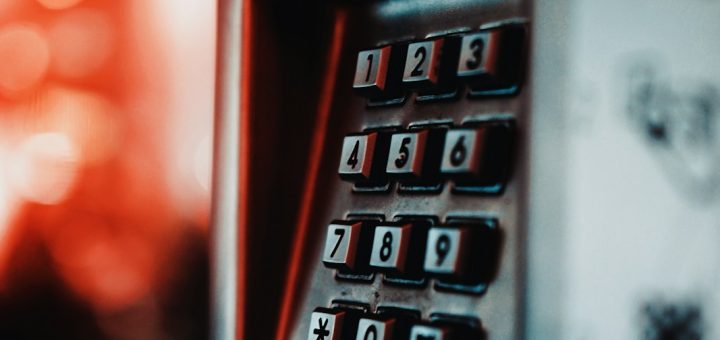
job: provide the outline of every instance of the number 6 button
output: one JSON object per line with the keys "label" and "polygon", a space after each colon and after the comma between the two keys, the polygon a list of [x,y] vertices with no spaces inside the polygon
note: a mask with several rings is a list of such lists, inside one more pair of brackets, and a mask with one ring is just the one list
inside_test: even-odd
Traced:
{"label": "number 6 button", "polygon": [[396,226],[388,226],[384,225],[376,227],[373,240],[372,251],[370,258],[370,265],[385,272],[396,273],[401,273],[405,271],[406,259],[410,241],[411,226],[409,223]]}
{"label": "number 6 button", "polygon": [[453,179],[459,185],[468,185],[491,186],[496,187],[492,193],[498,193],[506,177],[510,158],[512,125],[506,122],[491,124],[487,124],[480,126],[455,129],[450,130],[446,135],[440,171],[447,177]]}

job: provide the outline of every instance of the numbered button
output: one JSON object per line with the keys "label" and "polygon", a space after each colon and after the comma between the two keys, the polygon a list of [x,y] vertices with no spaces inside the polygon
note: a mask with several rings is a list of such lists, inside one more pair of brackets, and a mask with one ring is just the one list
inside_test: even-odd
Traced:
{"label": "numbered button", "polygon": [[442,276],[460,277],[466,273],[469,253],[468,248],[468,243],[470,239],[470,230],[467,228],[432,227],[428,233],[427,244],[425,254],[424,268],[425,272]]}
{"label": "numbered button", "polygon": [[358,222],[342,224],[338,221],[329,225],[328,229],[323,257],[324,264],[329,267],[350,271],[356,269],[356,260],[358,252],[357,250],[359,241],[361,235],[362,223]]}
{"label": "numbered button", "polygon": [[442,327],[437,326],[421,325],[414,325],[411,329],[410,336],[410,340],[446,340],[450,339],[451,334],[450,329]]}
{"label": "numbered button", "polygon": [[365,318],[359,320],[357,333],[355,339],[358,340],[389,340],[393,338],[393,334],[395,323],[395,319],[378,320]]}
{"label": "numbered button", "polygon": [[337,310],[318,308],[312,314],[309,326],[308,336],[307,339],[312,340],[322,339],[327,340],[339,340],[342,336],[343,326],[346,316],[346,312]]}
{"label": "numbered button", "polygon": [[470,127],[450,130],[446,135],[441,165],[441,172],[448,178],[455,180],[456,184],[463,186],[468,185],[492,186],[499,190],[504,182],[508,172],[511,149],[512,125],[508,123],[498,123],[474,127]]}
{"label": "numbered button", "polygon": [[512,26],[495,28],[473,33],[462,35],[461,47],[456,72],[458,78],[463,79],[473,87],[482,87],[487,88],[511,86],[516,84],[522,68],[522,48],[524,32],[524,27]]}
{"label": "numbered button", "polygon": [[377,226],[375,229],[371,254],[370,259],[370,265],[382,271],[402,273],[406,270],[406,263],[408,250],[410,245],[411,229],[411,225],[409,223],[396,226]]}
{"label": "numbered button", "polygon": [[394,175],[400,178],[418,178],[422,176],[426,144],[428,136],[428,131],[424,130],[422,131],[407,133],[400,133],[392,135],[388,159],[386,168],[386,172],[390,175]]}
{"label": "numbered button", "polygon": [[357,93],[367,96],[379,96],[386,88],[388,76],[388,68],[390,63],[391,45],[376,49],[358,52],[357,64],[354,78],[353,87]]}
{"label": "numbered button", "polygon": [[415,89],[422,89],[434,87],[439,85],[440,75],[440,63],[441,51],[443,47],[444,39],[439,38],[433,40],[411,43],[408,47],[403,76],[403,82],[408,88]]}

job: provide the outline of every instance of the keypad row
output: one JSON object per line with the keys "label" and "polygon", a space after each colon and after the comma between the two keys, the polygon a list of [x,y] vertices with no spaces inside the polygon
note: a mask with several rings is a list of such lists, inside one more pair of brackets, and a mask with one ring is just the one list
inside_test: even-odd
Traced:
{"label": "keypad row", "polygon": [[520,24],[509,24],[471,32],[456,33],[433,37],[420,41],[397,43],[359,52],[355,72],[353,86],[356,92],[372,100],[380,100],[402,96],[407,91],[416,91],[420,94],[438,94],[452,92],[465,83],[476,93],[499,94],[491,90],[504,89],[510,91],[517,91],[522,75],[522,63],[524,50],[525,26]]}
{"label": "keypad row", "polygon": [[440,320],[429,322],[406,316],[388,313],[368,314],[352,309],[334,308],[322,308],[317,308],[311,315],[307,340],[314,340],[439,340],[481,340],[487,338],[479,326],[465,323]]}
{"label": "keypad row", "polygon": [[483,186],[494,187],[499,191],[505,181],[511,159],[514,122],[508,120],[477,123],[470,123],[454,128],[442,126],[415,127],[405,130],[396,131],[376,130],[347,135],[344,139],[338,172],[342,179],[364,186],[381,185],[393,180],[412,186],[432,186],[444,180],[452,180],[459,186]]}
{"label": "keypad row", "polygon": [[436,278],[442,282],[470,284],[476,284],[489,281],[497,262],[497,252],[499,240],[499,229],[495,219],[472,219],[452,220],[443,225],[424,219],[409,219],[392,222],[381,222],[369,220],[333,221],[328,227],[322,262],[328,267],[338,269],[340,273],[360,275],[375,273],[382,273],[393,278],[418,281],[427,278]]}

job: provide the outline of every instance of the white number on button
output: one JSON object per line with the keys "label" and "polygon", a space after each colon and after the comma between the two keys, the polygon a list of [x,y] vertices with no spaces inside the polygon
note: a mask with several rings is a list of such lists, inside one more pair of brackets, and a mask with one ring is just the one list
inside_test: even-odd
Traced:
{"label": "white number on button", "polygon": [[421,325],[414,325],[411,330],[410,340],[445,340],[447,337],[447,332],[440,328],[433,327]]}
{"label": "white number on button", "polygon": [[478,153],[480,147],[478,142],[481,140],[480,131],[475,129],[458,129],[449,131],[446,136],[441,167],[441,172],[446,173],[472,173],[479,171],[480,163]]}
{"label": "white number on button", "polygon": [[375,230],[370,265],[377,267],[402,270],[404,266],[406,252],[409,240],[410,224],[399,226],[378,226]]}
{"label": "white number on button", "polygon": [[437,83],[438,71],[436,66],[439,61],[439,50],[441,49],[443,41],[441,38],[436,40],[426,41],[413,43],[408,46],[407,54],[403,76],[403,82],[409,83],[414,82],[429,82],[435,84]]}
{"label": "white number on button", "polygon": [[412,174],[419,177],[421,174],[424,152],[427,135],[427,131],[420,131],[415,133],[404,133],[394,134],[391,139],[390,148],[386,170],[387,173],[403,174]]}
{"label": "white number on button", "polygon": [[379,49],[369,50],[359,52],[353,86],[355,88],[374,88],[378,90],[383,90],[385,86],[388,62],[389,62],[390,46],[387,46]]}
{"label": "white number on button", "polygon": [[465,229],[437,228],[431,228],[428,233],[428,237],[426,249],[426,255],[423,269],[427,272],[439,274],[460,274],[462,257],[463,239],[467,237]]}
{"label": "white number on button", "polygon": [[382,321],[363,318],[359,320],[357,334],[355,340],[388,340],[392,338],[392,333],[394,322],[394,320]]}
{"label": "white number on button", "polygon": [[331,224],[328,229],[323,257],[323,262],[330,264],[341,264],[352,270],[355,263],[355,257],[358,237],[359,238],[361,223],[359,222],[350,225],[340,224]]}
{"label": "white number on button", "polygon": [[340,163],[338,171],[341,175],[353,175],[368,178],[370,175],[372,158],[374,151],[375,142],[377,133],[371,133],[366,135],[360,135],[346,136],[344,139]]}

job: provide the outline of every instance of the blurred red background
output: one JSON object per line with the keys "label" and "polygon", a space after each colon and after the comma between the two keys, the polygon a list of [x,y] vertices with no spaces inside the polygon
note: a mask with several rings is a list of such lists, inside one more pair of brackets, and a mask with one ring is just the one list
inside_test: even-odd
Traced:
{"label": "blurred red background", "polygon": [[215,2],[202,0],[162,1],[124,0],[0,0],[0,339],[197,339],[207,337],[207,238],[211,157],[215,40]]}

